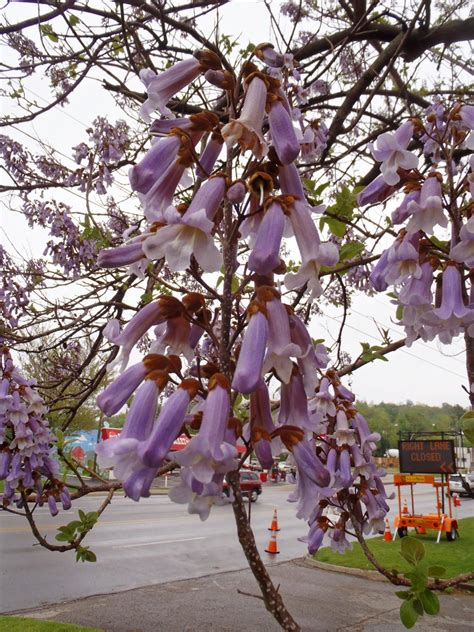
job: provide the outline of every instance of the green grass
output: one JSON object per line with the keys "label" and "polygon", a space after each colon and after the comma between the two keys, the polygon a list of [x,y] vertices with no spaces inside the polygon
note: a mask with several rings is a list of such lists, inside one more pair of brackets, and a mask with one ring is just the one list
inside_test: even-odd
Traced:
{"label": "green grass", "polygon": [[0,632],[101,632],[99,629],[73,625],[52,621],[45,621],[36,619],[10,616],[0,616]]}
{"label": "green grass", "polygon": [[[474,567],[474,518],[466,518],[459,521],[459,539],[449,543],[443,533],[440,543],[436,544],[437,532],[433,531],[427,531],[426,535],[417,535],[413,529],[409,529],[409,534],[423,542],[426,552],[425,558],[431,566],[439,565],[446,567],[445,579],[472,571]],[[367,544],[377,560],[389,570],[396,569],[401,572],[409,571],[409,565],[400,555],[400,541],[399,537],[393,542],[385,542],[382,537],[367,539]],[[327,548],[320,549],[314,556],[315,560],[339,566],[371,570],[375,570],[372,564],[367,559],[358,543],[353,543],[353,549],[342,555]]]}

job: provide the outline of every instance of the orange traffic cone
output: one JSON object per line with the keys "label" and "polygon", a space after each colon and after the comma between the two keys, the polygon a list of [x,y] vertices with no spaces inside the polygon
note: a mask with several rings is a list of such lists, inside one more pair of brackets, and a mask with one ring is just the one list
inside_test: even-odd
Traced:
{"label": "orange traffic cone", "polygon": [[402,510],[402,514],[409,514],[408,506],[407,505],[407,501],[405,497]]}
{"label": "orange traffic cone", "polygon": [[388,518],[386,518],[385,521],[385,528],[383,537],[384,541],[386,541],[388,542],[393,540],[392,534],[390,528],[390,526]]}
{"label": "orange traffic cone", "polygon": [[461,502],[460,498],[458,494],[453,494],[454,503],[454,507],[459,507],[461,506]]}
{"label": "orange traffic cone", "polygon": [[274,555],[280,553],[278,549],[276,531],[272,531],[268,547],[265,551],[270,554]]}
{"label": "orange traffic cone", "polygon": [[269,527],[268,530],[270,531],[280,531],[279,527],[278,526],[277,514],[277,510],[275,507],[273,514],[273,516],[270,529]]}

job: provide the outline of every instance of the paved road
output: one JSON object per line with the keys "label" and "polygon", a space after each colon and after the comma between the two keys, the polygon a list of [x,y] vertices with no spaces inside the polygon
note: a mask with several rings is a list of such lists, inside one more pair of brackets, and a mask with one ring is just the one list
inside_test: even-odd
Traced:
{"label": "paved road", "polygon": [[[85,542],[97,553],[98,564],[76,564],[73,553],[51,553],[36,545],[28,527],[19,517],[0,514],[0,554],[2,562],[0,573],[0,611],[8,612],[27,607],[35,607],[84,596],[126,590],[132,588],[192,578],[246,568],[246,562],[236,538],[231,506],[215,507],[207,521],[202,524],[198,517],[187,514],[183,506],[171,503],[166,496],[156,495],[137,504],[118,495]],[[252,522],[259,549],[263,552],[268,542],[273,508],[277,506],[280,531],[277,537],[281,553],[269,564],[304,556],[306,550],[305,545],[296,539],[306,532],[304,523],[294,517],[294,505],[285,501],[291,486],[267,484],[258,502],[252,505]],[[53,520],[45,507],[38,511],[37,521],[41,532],[53,540],[57,527],[75,518],[75,511],[60,514]],[[418,511],[427,511],[433,507],[433,498],[426,488],[419,486],[417,505]],[[75,507],[90,511],[96,508],[101,498],[83,498]],[[463,500],[458,517],[474,515],[474,499]]]}

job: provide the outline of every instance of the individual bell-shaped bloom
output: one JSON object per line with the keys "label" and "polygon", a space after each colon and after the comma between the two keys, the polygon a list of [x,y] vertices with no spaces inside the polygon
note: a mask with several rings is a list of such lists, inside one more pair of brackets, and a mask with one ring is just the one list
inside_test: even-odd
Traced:
{"label": "individual bell-shaped bloom", "polygon": [[287,384],[283,383],[281,386],[280,401],[280,407],[278,419],[278,424],[282,426],[287,425],[296,426],[311,434],[318,431],[317,419],[309,416],[308,403],[301,374],[297,366],[294,366],[292,375],[290,380]]}
{"label": "individual bell-shaped bloom", "polygon": [[186,378],[164,404],[156,421],[152,431],[147,440],[141,446],[139,450],[140,456],[144,464],[149,467],[156,468],[161,466],[171,448],[174,441],[181,431],[188,406],[197,393],[199,388],[199,382],[192,378]]}
{"label": "individual bell-shaped bloom", "polygon": [[353,427],[357,430],[360,440],[360,446],[363,447],[367,444],[375,444],[375,442],[380,441],[380,434],[375,432],[371,432],[368,424],[365,418],[358,412],[357,412],[352,420]]}
{"label": "individual bell-shaped bloom", "polygon": [[284,284],[290,291],[299,288],[307,283],[311,299],[321,295],[322,289],[319,279],[319,273],[321,265],[332,266],[336,264],[339,259],[339,252],[336,244],[328,242],[321,244],[318,232],[310,215],[309,206],[296,200],[290,211],[290,220],[302,259],[302,265],[297,273],[289,273],[285,275]]}
{"label": "individual bell-shaped bloom", "polygon": [[260,379],[256,389],[250,394],[250,437],[252,442],[252,446],[258,461],[263,469],[271,469],[274,462],[274,457],[272,451],[271,438],[271,434],[275,428],[273,422],[271,411],[268,389],[263,379]]}
{"label": "individual bell-shaped bloom", "polygon": [[226,196],[227,200],[233,204],[240,204],[244,199],[247,193],[247,189],[244,180],[235,180],[228,188]]}
{"label": "individual bell-shaped bloom", "polygon": [[463,263],[470,268],[474,267],[474,215],[469,218],[469,219],[462,227],[460,231],[460,241],[451,248],[449,256],[454,262]]}
{"label": "individual bell-shaped bloom", "polygon": [[331,548],[335,553],[336,551],[340,554],[344,554],[348,550],[352,550],[352,545],[347,539],[343,526],[338,523],[333,529],[329,529],[328,533],[331,543]]}
{"label": "individual bell-shaped bloom", "polygon": [[254,50],[255,55],[265,64],[270,67],[275,68],[281,68],[285,63],[285,56],[277,51],[275,49],[273,45],[269,43],[264,43],[258,45]]}
{"label": "individual bell-shaped bloom", "polygon": [[388,184],[386,182],[383,175],[379,175],[366,186],[357,196],[357,202],[359,206],[364,206],[368,204],[373,204],[385,201],[395,190],[395,187]]}
{"label": "individual bell-shaped bloom", "polygon": [[[205,272],[216,272],[222,267],[222,256],[215,244],[213,236],[199,228],[185,224],[180,221],[175,223],[159,228],[154,235],[146,239],[143,246],[146,255],[149,259],[154,260],[165,258],[172,272],[184,271],[189,267],[192,254],[198,263]],[[207,226],[207,217],[202,217],[206,226]]]}
{"label": "individual bell-shaped bloom", "polygon": [[49,493],[51,494],[48,494],[47,499],[48,506],[50,513],[53,517],[57,515],[59,510],[58,510],[56,501],[53,493]]}
{"label": "individual bell-shaped bloom", "polygon": [[218,505],[227,504],[227,499],[224,500],[222,494],[224,474],[214,474],[210,483],[204,484],[195,478],[191,468],[183,467],[180,472],[181,482],[170,490],[169,497],[172,502],[188,505],[188,513],[199,515],[201,521],[205,521],[209,516],[211,508],[214,504]]}
{"label": "individual bell-shaped bloom", "polygon": [[[323,543],[324,537],[327,531],[327,525],[325,529],[317,520],[311,526],[307,537],[308,549],[309,555],[314,555],[319,549]],[[322,524],[325,525],[324,521]]]}
{"label": "individual bell-shaped bloom", "polygon": [[391,216],[393,224],[402,224],[411,216],[412,211],[408,209],[411,202],[419,203],[421,190],[417,189],[409,192],[404,198],[402,202],[398,208],[393,211]]}
{"label": "individual bell-shaped bloom", "polygon": [[184,307],[178,299],[171,296],[162,296],[156,301],[152,301],[138,311],[122,331],[119,322],[117,319],[110,320],[103,331],[103,335],[107,340],[120,347],[121,351],[119,355],[113,362],[108,365],[111,368],[121,361],[121,371],[126,367],[132,349],[147,331],[153,326],[162,323],[168,318],[183,314]]}
{"label": "individual bell-shaped bloom", "polygon": [[244,100],[244,104],[238,119],[229,121],[221,130],[222,135],[227,146],[231,149],[237,142],[243,151],[251,150],[255,157],[259,160],[263,158],[268,152],[268,147],[263,138],[262,131],[262,126],[265,113],[265,108],[267,96],[267,89],[264,76],[257,72],[252,74],[247,79],[248,85]]}
{"label": "individual bell-shaped bloom", "polygon": [[188,226],[192,226],[201,230],[209,235],[214,227],[214,219],[224,197],[226,189],[226,176],[221,174],[208,179],[202,185],[194,196],[189,206],[182,217],[182,222]]}
{"label": "individual bell-shaped bloom", "polygon": [[178,158],[178,152],[181,146],[181,136],[174,134],[163,138],[162,138],[153,143],[151,147],[139,163],[130,168],[129,173],[129,178],[132,189],[142,194],[147,194],[158,181],[160,181],[168,170]]}
{"label": "individual bell-shaped bloom", "polygon": [[199,158],[199,162],[196,167],[196,174],[198,178],[205,179],[210,175],[219,156],[222,150],[224,141],[220,133],[216,132],[213,132],[210,137],[203,152],[202,153]]}
{"label": "individual bell-shaped bloom", "polygon": [[181,466],[190,468],[195,479],[204,484],[210,483],[215,473],[222,474],[237,468],[237,452],[236,447],[225,441],[226,432],[230,411],[229,382],[222,374],[216,373],[210,378],[208,386],[208,395],[205,402],[202,421],[198,435],[193,437],[185,449],[178,453],[175,458]]}
{"label": "individual bell-shaped bloom", "polygon": [[168,374],[163,371],[154,371],[148,375],[143,384],[137,391],[127,416],[123,429],[119,436],[110,438],[100,443],[96,446],[97,459],[100,466],[106,468],[113,468],[115,477],[120,480],[126,480],[135,472],[141,469],[143,465],[139,452],[139,445],[150,436],[156,416],[158,397],[168,380]]}
{"label": "individual bell-shaped bloom", "polygon": [[210,51],[205,50],[203,51],[198,51],[195,56],[181,61],[164,71],[157,74],[149,69],[143,69],[140,73],[140,78],[144,84],[147,90],[148,98],[141,107],[140,114],[146,121],[150,121],[150,114],[157,110],[162,114],[166,116],[173,116],[172,112],[166,107],[171,98],[192,82],[203,72],[209,69],[220,69],[220,62],[218,56]]}
{"label": "individual bell-shaped bloom", "polygon": [[423,184],[421,190],[419,202],[412,200],[407,205],[407,211],[411,213],[411,217],[406,228],[408,233],[415,233],[421,230],[428,234],[432,233],[435,225],[446,227],[448,223],[448,219],[443,210],[441,184],[437,176],[434,175],[427,178]]}
{"label": "individual bell-shaped bloom", "polygon": [[442,328],[452,328],[456,329],[470,325],[474,320],[474,310],[469,306],[465,305],[463,297],[462,279],[459,271],[457,265],[451,262],[447,265],[442,277],[442,293],[441,304],[425,317],[425,321],[429,324],[440,324]]}
{"label": "individual bell-shaped bloom", "polygon": [[232,387],[239,392],[247,394],[253,392],[257,387],[261,379],[262,368],[268,337],[269,328],[267,319],[262,305],[255,301],[250,304],[247,312],[249,321],[244,334],[236,367],[232,383]]}
{"label": "individual bell-shaped bloom", "polygon": [[268,206],[258,230],[257,237],[248,261],[248,267],[259,274],[267,274],[273,271],[280,263],[280,250],[281,242],[285,225],[285,217],[282,206],[278,200],[273,200]]}
{"label": "individual bell-shaped bloom", "polygon": [[290,195],[292,196],[301,202],[305,202],[305,194],[299,173],[295,164],[289,164],[279,167],[279,175],[280,187],[283,195]]}
{"label": "individual bell-shaped bloom", "polygon": [[140,239],[115,248],[102,249],[99,253],[97,264],[103,268],[113,268],[132,264],[140,261],[146,258],[142,248],[142,239]]}
{"label": "individual bell-shaped bloom", "polygon": [[469,131],[468,135],[464,142],[464,146],[469,150],[474,150],[474,105],[463,105],[459,111],[459,115],[463,124],[463,128]]}
{"label": "individual bell-shaped bloom", "polygon": [[262,286],[257,291],[258,298],[265,301],[269,326],[269,333],[267,351],[264,361],[263,370],[264,374],[273,368],[282,382],[289,383],[293,369],[293,364],[290,358],[293,357],[298,358],[301,354],[301,350],[299,346],[291,342],[289,319],[287,310],[281,302],[278,293],[272,288]]}
{"label": "individual bell-shaped bloom", "polygon": [[313,408],[325,416],[329,415],[331,417],[336,415],[336,407],[334,401],[334,396],[329,392],[330,382],[325,376],[320,383],[318,392],[311,401],[311,408]]}
{"label": "individual bell-shaped bloom", "polygon": [[301,141],[301,149],[302,159],[306,161],[313,161],[318,159],[326,149],[328,140],[329,130],[324,121],[314,121],[304,129]]}
{"label": "individual bell-shaped bloom", "polygon": [[319,345],[315,348],[311,337],[303,321],[295,314],[291,314],[289,317],[291,341],[299,346],[301,350],[301,355],[297,358],[297,362],[303,377],[304,386],[307,397],[311,397],[315,395],[315,390],[319,384],[318,371],[325,368],[329,360],[324,345]]}
{"label": "individual bell-shaped bloom", "polygon": [[413,135],[414,127],[412,122],[406,122],[394,133],[387,132],[380,135],[377,139],[375,144],[371,143],[369,144],[372,154],[376,160],[382,163],[380,168],[385,182],[389,185],[395,185],[400,181],[400,177],[397,172],[399,168],[407,170],[414,169],[418,166],[418,157],[414,154],[406,149]]}
{"label": "individual bell-shaped bloom", "polygon": [[97,398],[97,405],[104,414],[109,417],[118,413],[142,382],[147,374],[154,370],[167,370],[169,367],[169,360],[163,356],[155,354],[149,354],[140,362],[131,366],[122,373],[110,384],[106,388]]}
{"label": "individual bell-shaped bloom", "polygon": [[367,479],[371,479],[372,473],[373,463],[366,460],[359,447],[355,442],[351,447],[351,453],[353,460],[355,468],[356,475],[361,475]]}
{"label": "individual bell-shaped bloom", "polygon": [[194,357],[194,350],[190,343],[191,325],[188,319],[182,316],[168,319],[165,323],[155,328],[156,340],[151,344],[150,349],[151,353],[162,354],[166,353],[177,356],[183,355],[190,363]]}
{"label": "individual bell-shaped bloom", "polygon": [[401,282],[410,276],[417,278],[421,277],[421,268],[419,264],[419,256],[418,252],[419,242],[419,233],[410,234],[402,230],[391,247],[383,253],[370,275],[370,280],[373,287],[378,291],[384,291],[391,284],[396,284]]}
{"label": "individual bell-shaped bloom", "polygon": [[408,278],[403,284],[398,296],[398,300],[404,305],[431,305],[432,301],[432,292],[431,288],[433,281],[433,264],[427,261],[421,265],[421,275],[419,278],[413,277]]}
{"label": "individual bell-shaped bloom", "polygon": [[355,430],[349,427],[349,425],[346,413],[344,410],[341,409],[336,412],[336,429],[335,433],[336,443],[338,446],[342,446],[346,445],[350,446],[355,443]]}
{"label": "individual bell-shaped bloom", "polygon": [[271,103],[268,118],[272,142],[279,159],[282,164],[289,164],[296,160],[300,150],[300,145],[296,135],[290,115],[288,111],[281,100],[278,98]]}

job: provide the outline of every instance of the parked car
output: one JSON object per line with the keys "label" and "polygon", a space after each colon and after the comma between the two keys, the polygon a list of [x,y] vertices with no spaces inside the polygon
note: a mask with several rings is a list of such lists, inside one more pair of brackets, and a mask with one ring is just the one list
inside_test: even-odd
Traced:
{"label": "parked car", "polygon": [[456,474],[450,475],[449,479],[449,483],[450,489],[451,494],[455,493],[461,496],[469,496],[474,497],[474,473],[467,474]]}
{"label": "parked car", "polygon": [[[248,470],[242,470],[239,472],[240,476],[240,485],[243,497],[250,497],[251,502],[256,502],[259,496],[262,492],[262,483],[258,474]],[[223,491],[226,496],[230,496],[230,487],[227,481],[224,480]]]}

